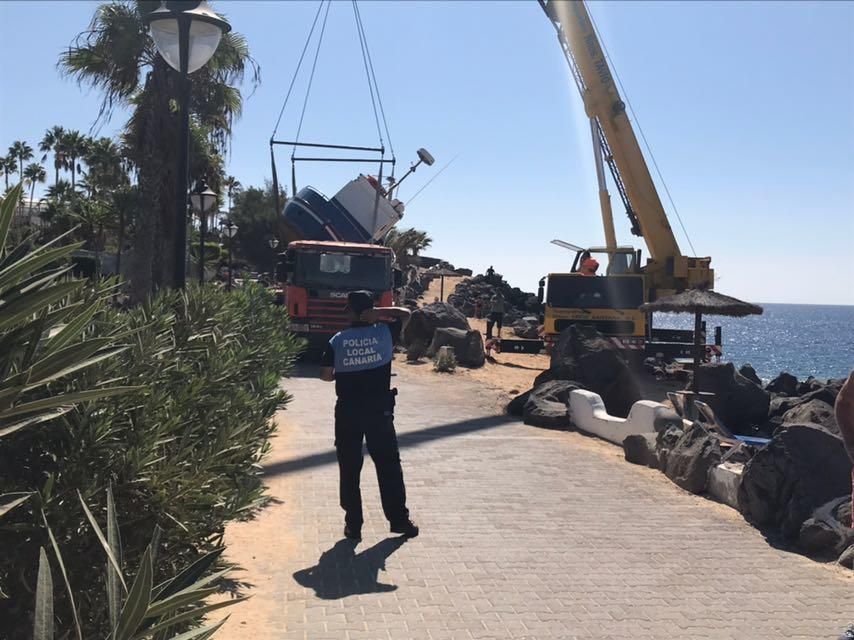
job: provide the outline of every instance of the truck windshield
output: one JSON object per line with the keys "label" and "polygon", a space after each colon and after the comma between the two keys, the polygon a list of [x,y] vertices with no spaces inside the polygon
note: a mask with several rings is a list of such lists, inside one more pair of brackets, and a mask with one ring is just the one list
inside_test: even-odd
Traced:
{"label": "truck windshield", "polygon": [[546,303],[551,307],[596,309],[601,308],[636,309],[643,304],[643,277],[628,276],[622,277],[588,277],[577,275],[557,275],[549,277]]}
{"label": "truck windshield", "polygon": [[357,289],[378,290],[388,290],[391,286],[391,271],[390,256],[376,256],[355,254],[306,252],[297,254],[293,283],[299,286],[347,290]]}

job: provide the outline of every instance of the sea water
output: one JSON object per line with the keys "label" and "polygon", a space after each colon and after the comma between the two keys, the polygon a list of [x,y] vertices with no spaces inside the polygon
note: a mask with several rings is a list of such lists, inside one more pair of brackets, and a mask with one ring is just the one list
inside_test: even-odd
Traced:
{"label": "sea water", "polygon": [[[764,310],[763,315],[738,318],[719,316],[704,316],[710,343],[715,326],[721,326],[723,334],[723,361],[732,362],[738,367],[746,363],[751,364],[761,379],[768,381],[784,370],[801,379],[811,376],[821,379],[846,377],[854,367],[854,306],[805,305],[787,304],[761,304]],[[653,325],[658,328],[693,329],[694,315],[678,314],[655,314]]]}

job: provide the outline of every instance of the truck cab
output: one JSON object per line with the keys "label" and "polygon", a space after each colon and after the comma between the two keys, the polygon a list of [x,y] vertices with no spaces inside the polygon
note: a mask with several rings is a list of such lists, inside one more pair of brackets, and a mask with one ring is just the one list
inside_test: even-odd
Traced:
{"label": "truck cab", "polygon": [[332,335],[350,325],[345,308],[348,293],[357,290],[372,291],[377,306],[391,306],[393,302],[394,272],[394,253],[390,248],[378,245],[343,242],[299,240],[290,243],[284,253],[280,254],[276,279],[283,283],[284,303],[290,318],[292,332],[308,340],[309,348],[322,347]]}

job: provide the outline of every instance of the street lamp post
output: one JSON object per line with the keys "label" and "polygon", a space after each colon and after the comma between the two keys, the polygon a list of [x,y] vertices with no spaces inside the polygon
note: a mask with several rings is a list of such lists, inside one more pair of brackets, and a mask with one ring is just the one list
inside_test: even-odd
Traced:
{"label": "street lamp post", "polygon": [[233,275],[233,260],[232,251],[233,241],[239,227],[229,219],[224,223],[225,233],[228,238],[228,273],[227,290],[232,291]]}
{"label": "street lamp post", "polygon": [[205,180],[201,179],[197,183],[190,197],[191,202],[193,209],[200,215],[199,268],[199,282],[201,285],[204,281],[205,243],[207,228],[207,219],[209,212],[216,206],[217,196],[208,186]]}
{"label": "street lamp post", "polygon": [[276,266],[276,255],[275,251],[279,244],[279,240],[275,237],[269,238],[268,244],[273,252],[273,268],[271,274],[272,278],[270,279],[275,282]]}
{"label": "street lamp post", "polygon": [[189,109],[190,87],[188,76],[206,64],[216,51],[222,35],[231,29],[230,25],[213,11],[204,1],[184,0],[163,1],[159,8],[145,16],[144,20],[150,27],[150,32],[159,53],[168,64],[180,74],[179,105],[181,121],[180,127],[176,193],[176,229],[174,263],[174,288],[181,289],[185,286],[186,275],[187,225],[187,188],[189,168]]}

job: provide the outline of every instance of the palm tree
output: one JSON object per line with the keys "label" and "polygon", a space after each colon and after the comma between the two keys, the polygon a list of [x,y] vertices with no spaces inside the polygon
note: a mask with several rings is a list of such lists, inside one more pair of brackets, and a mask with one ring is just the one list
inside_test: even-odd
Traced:
{"label": "palm tree", "polygon": [[14,173],[17,169],[17,162],[14,156],[10,154],[6,156],[0,156],[0,170],[3,170],[5,185],[5,191],[9,192],[9,173]]}
{"label": "palm tree", "polygon": [[24,162],[33,158],[33,149],[24,141],[15,141],[9,148],[8,153],[18,160],[17,168],[19,176],[19,181],[23,181],[23,176]]}
{"label": "palm tree", "polygon": [[[109,118],[115,106],[130,106],[133,110],[123,137],[130,151],[129,158],[137,169],[140,191],[148,213],[137,221],[132,282],[132,292],[137,301],[148,294],[154,284],[169,284],[172,280],[172,256],[177,216],[175,198],[176,179],[173,168],[176,162],[180,114],[173,108],[179,77],[158,54],[142,17],[158,7],[158,3],[138,0],[103,4],[99,6],[89,28],[80,34],[60,59],[60,68],[83,84],[100,89],[104,96],[99,117]],[[230,134],[233,119],[241,114],[242,98],[238,88],[248,68],[251,72],[254,86],[259,83],[259,69],[250,56],[247,43],[241,35],[232,31],[223,35],[216,52],[208,64],[191,75],[191,109],[194,125],[205,128],[212,143],[222,150]]]}
{"label": "palm tree", "polygon": [[50,225],[54,235],[66,231],[71,227],[72,209],[79,195],[76,191],[72,190],[70,182],[61,179],[56,183],[48,187],[45,194],[46,207],[42,210],[40,215],[44,222]]}
{"label": "palm tree", "polygon": [[420,252],[431,245],[432,239],[428,236],[426,232],[414,229],[415,228],[403,229],[392,228],[388,233],[385,238],[384,244],[393,249],[398,261],[402,266],[406,266],[414,262],[414,258],[418,256]]}
{"label": "palm tree", "polygon": [[61,141],[65,133],[64,127],[56,125],[46,131],[39,145],[39,150],[44,154],[41,159],[42,163],[46,161],[49,152],[54,151],[55,185],[59,180],[59,170],[64,167],[64,155],[61,148]]}
{"label": "palm tree", "polygon": [[23,177],[29,182],[31,194],[30,201],[30,206],[32,207],[34,196],[34,191],[36,183],[44,183],[46,178],[46,173],[44,168],[42,165],[35,163],[30,163],[23,172]]}
{"label": "palm tree", "polygon": [[82,170],[77,160],[86,154],[89,144],[89,139],[77,130],[70,130],[64,132],[59,141],[59,148],[60,152],[64,157],[71,172],[71,180],[72,188],[76,187],[76,173]]}
{"label": "palm tree", "polygon": [[224,179],[223,184],[227,191],[228,209],[230,212],[232,205],[232,200],[235,194],[239,193],[242,188],[242,183],[233,176],[229,175]]}
{"label": "palm tree", "polygon": [[95,140],[91,140],[85,153],[84,159],[89,168],[87,178],[87,182],[93,194],[98,195],[112,190],[129,181],[124,166],[120,148],[113,140],[107,137],[103,137]]}
{"label": "palm tree", "polygon": [[241,192],[242,188],[242,184],[234,176],[228,175],[223,181],[223,185],[226,189],[227,201],[227,207],[228,215],[231,216],[232,203],[234,196]]}

